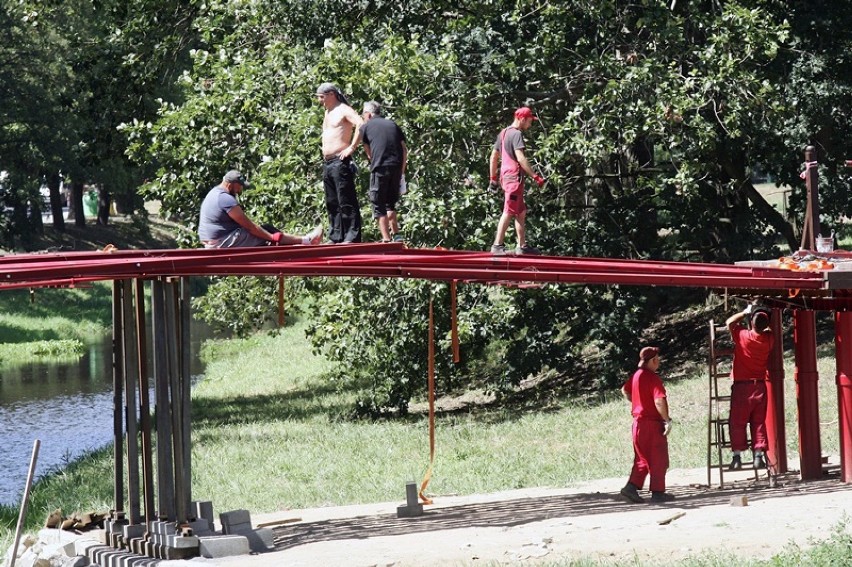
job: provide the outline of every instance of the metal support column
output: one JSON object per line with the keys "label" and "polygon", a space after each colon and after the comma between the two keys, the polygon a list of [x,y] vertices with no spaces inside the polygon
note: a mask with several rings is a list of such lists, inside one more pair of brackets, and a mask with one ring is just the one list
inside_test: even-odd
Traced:
{"label": "metal support column", "polygon": [[123,519],[124,513],[123,454],[123,384],[124,380],[123,337],[123,302],[120,281],[114,281],[112,298],[113,350],[113,412],[114,456],[114,514],[113,519]]}
{"label": "metal support column", "polygon": [[180,297],[178,306],[180,333],[180,365],[181,387],[181,402],[183,409],[182,436],[184,441],[183,446],[183,467],[182,471],[184,487],[184,504],[189,516],[193,516],[191,503],[192,499],[191,482],[191,364],[191,304],[190,281],[187,276],[180,279]]}
{"label": "metal support column", "polygon": [[822,477],[821,443],[819,425],[818,386],[818,375],[816,363],[816,333],[815,312],[811,310],[797,310],[794,314],[794,334],[796,367],[795,376],[797,391],[800,467],[802,480],[814,480]]}
{"label": "metal support column", "polygon": [[838,394],[838,405],[840,446],[841,480],[846,483],[852,483],[852,312],[837,312],[835,316],[836,348],[836,382]]}
{"label": "metal support column", "polygon": [[158,513],[159,519],[172,521],[176,519],[174,492],[174,471],[172,453],[171,403],[169,386],[168,347],[167,320],[164,284],[160,278],[152,282],[152,311],[154,366],[156,409],[157,443],[157,471]]}
{"label": "metal support column", "polygon": [[768,443],[768,459],[776,474],[787,473],[788,467],[786,445],[786,428],[784,406],[785,397],[784,390],[784,380],[785,376],[783,362],[784,345],[783,340],[782,309],[773,309],[770,323],[774,341],[773,349],[768,361],[767,404],[766,424]]}
{"label": "metal support column", "polygon": [[137,335],[138,367],[139,392],[140,396],[140,416],[143,490],[144,512],[146,523],[150,528],[150,522],[155,519],[154,491],[153,460],[151,437],[152,430],[149,381],[147,359],[147,337],[144,292],[144,281],[140,279],[135,279],[135,300]]}
{"label": "metal support column", "polygon": [[800,249],[815,250],[815,238],[821,231],[819,218],[820,214],[818,187],[818,174],[816,150],[815,146],[807,146],[805,150],[805,156],[806,168],[804,173],[805,177],[807,192],[807,202]]}
{"label": "metal support column", "polygon": [[131,525],[139,524],[141,519],[140,504],[139,444],[138,427],[137,400],[136,389],[138,382],[136,375],[138,371],[138,360],[136,332],[136,326],[134,322],[134,311],[132,302],[133,292],[131,280],[123,280],[121,284],[123,324],[124,380],[124,406],[126,437],[127,472],[128,488],[127,493],[129,514],[128,519]]}

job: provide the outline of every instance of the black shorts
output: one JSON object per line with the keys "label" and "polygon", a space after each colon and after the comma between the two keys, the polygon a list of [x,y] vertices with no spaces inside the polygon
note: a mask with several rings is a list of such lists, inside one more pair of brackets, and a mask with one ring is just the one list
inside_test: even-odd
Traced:
{"label": "black shorts", "polygon": [[387,215],[387,211],[395,211],[396,204],[400,197],[399,191],[402,173],[401,166],[380,166],[371,171],[368,197],[372,205],[373,211],[373,218],[378,218]]}

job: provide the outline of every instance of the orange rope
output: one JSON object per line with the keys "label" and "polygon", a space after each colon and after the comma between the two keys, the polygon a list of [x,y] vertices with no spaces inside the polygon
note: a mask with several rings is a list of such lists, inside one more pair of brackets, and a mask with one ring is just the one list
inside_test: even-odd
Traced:
{"label": "orange rope", "polygon": [[430,298],[429,311],[428,348],[428,386],[429,420],[430,461],[429,465],[420,486],[419,496],[424,504],[432,504],[432,500],[425,496],[424,492],[430,481],[433,468],[435,452],[435,391],[434,368],[434,327],[433,302]]}

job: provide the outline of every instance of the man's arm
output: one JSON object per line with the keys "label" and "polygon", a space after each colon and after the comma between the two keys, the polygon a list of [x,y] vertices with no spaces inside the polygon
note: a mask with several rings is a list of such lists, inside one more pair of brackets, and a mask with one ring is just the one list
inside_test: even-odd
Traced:
{"label": "man's arm", "polygon": [[632,402],[631,392],[629,387],[631,383],[630,382],[626,382],[621,388],[621,392],[623,396],[628,402]]}
{"label": "man's arm", "polygon": [[[401,144],[403,152],[402,159],[402,165],[401,170],[403,176],[406,171],[407,164],[408,158],[408,151],[406,143],[402,140]],[[365,147],[366,149],[366,144]]]}
{"label": "man's arm", "polygon": [[489,161],[489,175],[491,180],[496,182],[497,180],[499,160],[500,156],[497,150],[493,149],[490,156]]}
{"label": "man's arm", "polygon": [[532,169],[526,157],[523,149],[518,148],[514,150],[516,159],[521,167],[524,171],[529,177],[534,178],[537,176],[535,172]]}
{"label": "man's arm", "polygon": [[750,311],[747,307],[747,310],[737,313],[729,317],[726,321],[726,326],[730,332],[733,332],[734,328],[738,326],[741,326],[741,322],[746,316]]}
{"label": "man's arm", "polygon": [[364,144],[363,142],[363,147],[368,160],[371,161],[372,159],[372,154],[370,146],[365,142]]}
{"label": "man's arm", "polygon": [[272,235],[249,219],[239,205],[235,205],[227,212],[228,216],[242,227],[249,231],[253,235],[268,241],[272,241],[273,239]]}
{"label": "man's arm", "polygon": [[665,422],[670,420],[667,398],[663,397],[661,398],[655,398],[654,402],[657,410]]}
{"label": "man's arm", "polygon": [[344,117],[355,129],[355,133],[349,146],[345,148],[338,154],[340,159],[344,159],[352,155],[360,143],[362,137],[360,129],[364,122],[362,118],[350,107],[347,106],[343,113]]}

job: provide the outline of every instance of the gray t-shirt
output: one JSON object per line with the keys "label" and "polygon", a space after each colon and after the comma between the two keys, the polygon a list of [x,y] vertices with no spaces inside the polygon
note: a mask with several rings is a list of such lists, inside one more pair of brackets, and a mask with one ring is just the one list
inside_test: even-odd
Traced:
{"label": "gray t-shirt", "polygon": [[210,190],[201,205],[198,232],[201,241],[220,240],[241,226],[227,214],[231,209],[238,204],[236,198],[227,192],[220,184]]}
{"label": "gray t-shirt", "polygon": [[515,154],[515,149],[525,149],[525,144],[522,132],[516,128],[508,127],[498,135],[493,148],[499,153],[501,153],[500,142],[503,138],[503,147],[512,160],[516,161]]}

